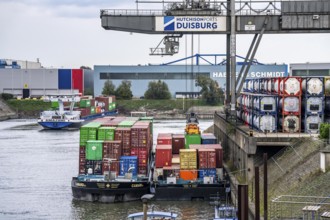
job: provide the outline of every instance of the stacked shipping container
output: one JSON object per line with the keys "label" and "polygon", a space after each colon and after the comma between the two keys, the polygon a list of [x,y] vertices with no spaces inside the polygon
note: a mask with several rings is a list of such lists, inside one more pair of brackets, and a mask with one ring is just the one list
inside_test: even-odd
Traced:
{"label": "stacked shipping container", "polygon": [[114,110],[116,108],[115,97],[116,96],[99,97],[95,97],[95,99],[88,96],[83,96],[82,98],[81,96],[80,105],[79,103],[80,108],[77,110],[81,111],[81,116],[84,117],[95,114],[99,114],[105,112]]}
{"label": "stacked shipping container", "polygon": [[152,145],[151,122],[149,121],[139,121],[135,119],[119,117],[115,118],[111,117],[100,119],[81,127],[80,131],[79,174],[88,174],[107,175],[111,174],[120,175],[125,175],[130,172],[133,176],[140,175],[147,175],[147,169],[149,161],[149,154]]}
{"label": "stacked shipping container", "polygon": [[[319,125],[323,120],[322,115],[324,112],[324,87],[323,78],[317,77],[309,77],[305,78],[297,77],[286,77],[284,78],[271,78],[249,79],[245,81],[242,94],[237,98],[237,117],[245,123],[253,128],[262,132],[275,132],[279,131],[283,132],[298,133],[304,127],[306,133],[319,133]],[[330,89],[330,80],[329,87]]]}
{"label": "stacked shipping container", "polygon": [[[221,145],[217,144],[217,138],[212,134],[206,133],[201,135],[192,135],[188,136],[183,134],[159,134],[157,139],[156,154],[156,172],[160,180],[165,178],[168,183],[176,183],[179,181],[202,181],[205,183],[212,183],[217,175],[221,173],[219,170],[217,174],[217,169],[221,170],[223,154]],[[196,144],[188,138],[192,137],[196,140],[197,138]]]}
{"label": "stacked shipping container", "polygon": [[324,82],[322,77],[308,77],[303,79],[302,86],[303,93],[302,114],[302,128],[304,128],[305,133],[310,133],[314,134],[319,133],[320,125],[324,120]]}

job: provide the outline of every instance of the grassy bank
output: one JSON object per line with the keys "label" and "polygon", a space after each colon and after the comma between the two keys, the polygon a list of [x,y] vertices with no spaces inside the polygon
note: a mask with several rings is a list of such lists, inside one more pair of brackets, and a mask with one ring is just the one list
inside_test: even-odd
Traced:
{"label": "grassy bank", "polygon": [[17,113],[19,117],[24,118],[28,118],[32,117],[34,118],[38,117],[41,111],[50,109],[51,107],[51,103],[49,102],[45,102],[41,100],[22,100],[10,99],[12,100],[7,100],[6,102],[11,109]]}
{"label": "grassy bank", "polygon": [[143,109],[149,110],[154,109],[162,111],[177,109],[186,111],[188,109],[193,106],[209,106],[202,100],[189,100],[185,99],[185,100],[180,99],[162,100],[147,100],[141,99],[143,100],[117,100],[117,103],[118,107],[122,108],[128,111]]}

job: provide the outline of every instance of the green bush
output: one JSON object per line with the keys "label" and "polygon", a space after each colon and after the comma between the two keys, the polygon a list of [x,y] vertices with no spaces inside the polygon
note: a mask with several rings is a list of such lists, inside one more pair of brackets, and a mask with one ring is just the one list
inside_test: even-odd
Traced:
{"label": "green bush", "polygon": [[326,123],[322,123],[320,126],[320,138],[324,139],[328,139],[329,138],[329,134],[330,124]]}
{"label": "green bush", "polygon": [[2,92],[1,97],[5,100],[13,99],[15,97],[11,94],[5,93],[3,93]]}

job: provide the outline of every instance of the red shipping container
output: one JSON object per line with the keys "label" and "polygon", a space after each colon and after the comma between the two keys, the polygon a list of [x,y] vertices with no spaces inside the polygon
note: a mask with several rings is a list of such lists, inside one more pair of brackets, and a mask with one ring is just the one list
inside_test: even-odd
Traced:
{"label": "red shipping container", "polygon": [[113,161],[109,162],[108,160],[103,160],[102,163],[102,170],[103,174],[107,171],[117,172],[116,173],[117,177],[119,175],[120,167],[120,162],[118,161]]}
{"label": "red shipping container", "polygon": [[138,158],[138,162],[139,166],[146,166],[148,162],[148,158],[149,154],[148,155],[148,150],[144,148],[134,147],[136,148],[131,148],[131,156],[137,156]]}
{"label": "red shipping container", "polygon": [[172,137],[165,136],[163,137],[158,137],[157,140],[157,144],[160,145],[171,145],[172,147]]}
{"label": "red shipping container", "polygon": [[150,140],[151,136],[150,129],[149,125],[134,125],[131,129],[131,147],[140,147],[149,148],[150,146]]}
{"label": "red shipping container", "polygon": [[180,150],[180,149],[184,149],[185,147],[185,138],[183,134],[174,134],[172,140],[172,153],[175,154],[179,154]]}
{"label": "red shipping container", "polygon": [[157,145],[156,148],[156,153],[155,164],[156,168],[162,168],[165,166],[171,166],[172,164],[172,146],[170,145]]}
{"label": "red shipping container", "polygon": [[216,168],[216,153],[215,149],[200,149],[198,150],[199,162],[199,169]]}
{"label": "red shipping container", "polygon": [[90,99],[90,104],[93,108],[95,105],[95,99]]}
{"label": "red shipping container", "polygon": [[95,97],[96,103],[96,105],[102,109],[104,111],[108,111],[109,107],[109,97],[105,97],[99,96],[101,97]]}
{"label": "red shipping container", "polygon": [[110,158],[114,159],[119,160],[122,155],[122,142],[120,141],[104,141],[103,144],[103,158]]}
{"label": "red shipping container", "polygon": [[85,148],[84,146],[80,146],[79,149],[79,174],[85,174],[85,170],[86,154]]}
{"label": "red shipping container", "polygon": [[83,80],[83,70],[81,69],[72,69],[72,88],[75,89],[79,90],[79,93],[83,93],[83,87],[84,89]]}
{"label": "red shipping container", "polygon": [[122,154],[125,156],[130,156],[131,154],[131,128],[127,128],[118,127],[115,131],[115,140],[119,140],[122,141]]}
{"label": "red shipping container", "polygon": [[190,149],[215,149],[216,155],[216,168],[222,168],[223,166],[223,150],[220,144],[208,144],[204,145],[190,145]]}

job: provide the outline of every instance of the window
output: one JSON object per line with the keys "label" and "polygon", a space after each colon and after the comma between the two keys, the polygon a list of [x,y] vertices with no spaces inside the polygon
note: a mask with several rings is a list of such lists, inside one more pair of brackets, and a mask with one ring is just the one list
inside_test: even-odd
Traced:
{"label": "window", "polygon": [[309,70],[309,76],[328,76],[329,74],[329,70],[322,69],[324,70]]}
{"label": "window", "polygon": [[111,79],[116,80],[144,80],[148,79],[153,80],[169,80],[184,79],[182,80],[189,79],[195,79],[199,76],[203,75],[208,77],[211,75],[208,73],[197,73],[191,74],[190,72],[186,73],[182,72],[159,73],[113,73],[101,72],[100,75],[100,79],[103,80]]}

